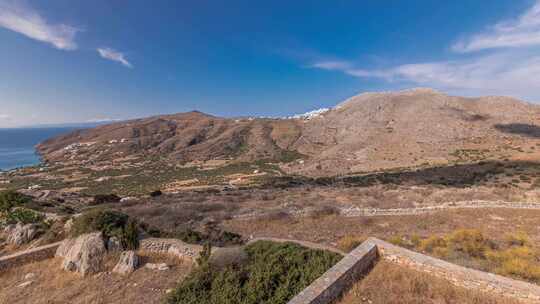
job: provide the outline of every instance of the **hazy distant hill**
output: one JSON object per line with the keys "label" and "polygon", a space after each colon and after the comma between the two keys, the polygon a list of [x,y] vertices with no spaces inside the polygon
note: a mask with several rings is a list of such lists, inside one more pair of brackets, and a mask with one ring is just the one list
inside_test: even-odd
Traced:
{"label": "hazy distant hill", "polygon": [[[213,159],[232,159],[240,161],[252,161],[262,159],[278,161],[290,160],[300,156],[305,160],[291,162],[282,168],[289,172],[320,176],[416,165],[446,163],[450,161],[473,161],[487,158],[500,159],[517,155],[520,147],[540,142],[540,107],[507,97],[492,97],[468,98],[449,96],[430,89],[415,89],[392,93],[366,93],[351,98],[332,109],[314,116],[284,119],[226,119],[195,112],[167,115],[116,123],[77,132],[47,140],[37,147],[46,160],[53,161],[93,157],[102,159],[123,157],[139,153],[164,156],[176,161],[208,160]],[[533,152],[529,157],[537,157]]]}

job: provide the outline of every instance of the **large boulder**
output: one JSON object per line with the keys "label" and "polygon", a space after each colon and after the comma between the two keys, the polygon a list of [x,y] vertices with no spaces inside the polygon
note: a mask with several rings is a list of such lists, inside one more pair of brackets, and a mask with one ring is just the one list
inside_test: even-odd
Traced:
{"label": "large boulder", "polygon": [[121,254],[119,261],[116,265],[113,270],[113,272],[124,275],[134,272],[139,265],[139,258],[135,252],[133,251],[126,251]]}
{"label": "large boulder", "polygon": [[13,244],[18,245],[22,245],[27,243],[33,240],[36,236],[38,232],[38,226],[34,224],[30,224],[24,225],[20,223],[15,224],[17,225],[9,225],[5,228],[4,233],[5,233],[7,242]]}
{"label": "large boulder", "polygon": [[84,276],[88,274],[101,272],[103,259],[106,253],[106,249],[104,244],[104,240],[101,232],[96,232],[94,233],[85,234],[73,239],[67,239],[57,248],[56,256],[63,257],[62,268],[68,271],[77,272]]}

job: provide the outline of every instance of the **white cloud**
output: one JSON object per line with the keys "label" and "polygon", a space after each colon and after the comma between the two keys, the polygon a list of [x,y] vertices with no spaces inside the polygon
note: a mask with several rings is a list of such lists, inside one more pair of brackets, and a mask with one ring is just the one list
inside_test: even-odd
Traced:
{"label": "white cloud", "polygon": [[504,21],[490,27],[486,32],[474,35],[468,39],[460,41],[453,45],[452,49],[457,52],[465,53],[488,49],[501,48],[523,47],[530,46],[540,45],[540,0],[537,0],[535,4],[518,18],[514,20]]}
{"label": "white cloud", "polygon": [[74,40],[79,29],[63,24],[51,24],[30,7],[26,5],[21,1],[4,0],[0,0],[0,26],[26,36],[33,39],[51,44],[56,48],[63,50],[74,50],[78,47]]}
{"label": "white cloud", "polygon": [[11,118],[11,116],[6,114],[0,114],[0,120],[10,120]]}
{"label": "white cloud", "polygon": [[[495,49],[488,53],[483,53],[460,55],[458,59],[404,64],[387,68],[379,68],[371,69],[359,68],[352,63],[342,64],[329,64],[323,61],[312,64],[311,67],[326,70],[338,71],[354,77],[381,79],[391,84],[399,84],[428,86],[458,94],[477,95],[508,95],[533,101],[540,101],[540,42],[540,0],[535,5],[515,21],[498,23],[489,34],[478,35],[454,48],[462,52],[470,52],[483,49]],[[330,61],[328,62],[346,63],[346,61]],[[499,49],[504,46],[512,48]],[[518,40],[519,35],[524,38]]]}
{"label": "white cloud", "polygon": [[97,50],[100,56],[103,58],[114,61],[118,62],[127,67],[131,68],[133,67],[131,63],[126,59],[123,53],[114,50],[110,48],[98,48]]}
{"label": "white cloud", "polygon": [[327,70],[343,70],[351,68],[352,64],[349,62],[345,61],[341,61],[337,60],[339,61],[326,61],[316,62],[309,67],[322,69]]}

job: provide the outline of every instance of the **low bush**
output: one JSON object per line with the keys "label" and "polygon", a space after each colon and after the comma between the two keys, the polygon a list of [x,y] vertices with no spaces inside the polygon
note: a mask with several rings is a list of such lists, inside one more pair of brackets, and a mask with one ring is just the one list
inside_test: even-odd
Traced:
{"label": "low bush", "polygon": [[93,204],[96,205],[104,204],[109,203],[115,203],[120,201],[121,199],[120,197],[114,194],[97,194],[99,195],[95,195],[93,199]]}
{"label": "low bush", "polygon": [[98,210],[100,209],[87,212],[80,216],[74,219],[73,225],[71,231],[72,236],[75,237],[87,233],[99,231],[103,233],[104,238],[117,237],[121,242],[124,248],[129,249],[136,249],[138,246],[138,226],[136,222],[123,213],[107,210]]}
{"label": "low bush", "polygon": [[23,205],[30,202],[31,198],[27,196],[11,190],[6,190],[8,191],[4,191],[0,192],[0,213],[4,213],[10,212],[12,208]]}
{"label": "low bush", "polygon": [[163,194],[161,190],[155,190],[157,191],[153,191],[150,193],[150,197],[158,197],[162,195]]}
{"label": "low bush", "polygon": [[9,224],[21,223],[24,224],[34,224],[42,222],[44,218],[44,216],[32,210],[24,208],[17,208],[8,212],[6,216],[6,222]]}
{"label": "low bush", "polygon": [[[161,237],[172,238],[176,238],[190,244],[198,244],[203,245],[208,243],[214,246],[222,247],[242,244],[244,240],[241,235],[232,232],[220,230],[219,229],[213,230],[207,233],[204,233],[190,229],[186,229],[179,232],[172,233],[162,232],[156,233]],[[155,230],[153,235],[156,235]]]}
{"label": "low bush", "polygon": [[341,259],[340,255],[326,251],[309,249],[295,244],[289,243],[280,244],[267,241],[259,241],[246,247],[247,260],[240,264],[231,265],[221,269],[217,269],[206,263],[191,273],[173,292],[165,302],[169,304],[264,304],[284,304],[310,284],[327,270]]}

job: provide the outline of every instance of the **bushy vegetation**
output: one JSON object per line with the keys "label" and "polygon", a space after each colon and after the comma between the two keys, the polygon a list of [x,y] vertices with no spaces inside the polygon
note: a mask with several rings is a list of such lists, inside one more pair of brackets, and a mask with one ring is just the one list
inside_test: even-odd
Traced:
{"label": "bushy vegetation", "polygon": [[72,236],[75,237],[87,233],[99,231],[103,233],[104,238],[118,237],[123,247],[127,249],[136,249],[138,246],[138,226],[137,222],[127,216],[129,215],[114,211],[97,209],[87,212],[80,216],[74,219],[73,225],[71,231]]}
{"label": "bushy vegetation", "polygon": [[243,243],[244,241],[241,235],[232,232],[215,229],[207,233],[204,233],[190,229],[186,229],[178,232],[168,232],[162,231],[154,227],[148,227],[142,224],[142,228],[149,234],[154,237],[169,238],[174,238],[179,239],[186,243],[203,245],[207,243],[213,246],[223,247],[228,246],[239,245]]}
{"label": "bushy vegetation", "polygon": [[308,249],[292,243],[279,244],[266,241],[260,241],[247,246],[245,250],[248,256],[247,261],[218,269],[206,263],[190,274],[188,278],[182,282],[165,301],[170,304],[265,304],[277,304],[286,303],[295,295],[306,287],[341,259],[340,255],[325,251]]}
{"label": "bushy vegetation", "polygon": [[32,210],[24,208],[17,208],[8,212],[5,217],[6,223],[11,224],[19,223],[26,224],[33,224],[43,222],[44,216]]}
{"label": "bushy vegetation", "polygon": [[480,231],[472,229],[461,229],[449,234],[445,236],[434,236],[421,240],[416,248],[442,258],[455,262],[465,262],[486,271],[494,272],[501,275],[519,278],[538,283],[540,280],[540,262],[538,259],[540,252],[535,248],[531,247],[528,236],[523,232],[508,235],[504,244],[497,244],[484,236]]}
{"label": "bushy vegetation", "polygon": [[5,214],[6,214],[12,210],[12,208],[16,207],[21,206],[31,201],[29,197],[14,191],[10,190],[6,191],[4,191],[0,192],[0,213]]}
{"label": "bushy vegetation", "polygon": [[115,203],[120,201],[121,199],[120,197],[114,194],[99,194],[94,196],[93,203],[96,205],[108,203]]}

